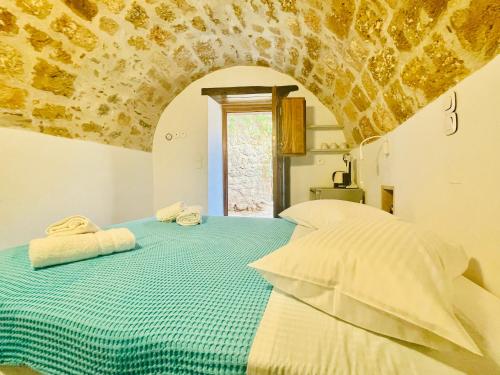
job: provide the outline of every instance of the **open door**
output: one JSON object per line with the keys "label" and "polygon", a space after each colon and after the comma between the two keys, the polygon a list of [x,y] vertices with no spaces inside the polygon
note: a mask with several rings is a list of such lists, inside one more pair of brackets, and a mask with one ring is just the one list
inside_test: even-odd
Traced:
{"label": "open door", "polygon": [[[271,104],[270,108],[272,117],[272,162],[273,184],[273,216],[277,218],[279,213],[289,206],[290,202],[290,166],[289,153],[282,153],[284,144],[282,119],[287,116],[283,116],[283,99],[287,97],[289,93],[298,90],[298,86],[294,85],[287,86],[261,86],[239,87],[203,88],[201,94],[210,96],[221,105],[223,109],[223,113],[230,111],[237,112],[236,107],[241,107],[242,102],[246,101],[248,106],[254,104],[270,99]],[[227,188],[228,184],[227,169],[227,117],[223,117],[222,129],[223,139],[223,158],[222,162],[225,170],[223,183],[224,189],[224,214],[228,216],[228,195]],[[296,108],[296,106],[284,106],[290,108]],[[305,115],[305,103],[304,105],[304,117]]]}
{"label": "open door", "polygon": [[290,176],[290,166],[289,159],[281,154],[279,150],[282,130],[280,125],[281,121],[281,104],[282,98],[287,96],[289,92],[281,92],[278,87],[274,86],[272,89],[272,108],[273,130],[273,203],[274,217],[278,217],[279,213],[289,206],[290,198],[289,190]]}
{"label": "open door", "polygon": [[272,92],[272,103],[273,125],[274,132],[273,135],[273,149],[275,153],[273,158],[274,178],[274,217],[278,217],[279,213],[290,206],[290,156],[306,155],[306,138],[305,119],[306,113],[305,98],[293,97],[295,98],[287,98],[288,94],[294,90],[290,90],[288,86],[274,86]]}

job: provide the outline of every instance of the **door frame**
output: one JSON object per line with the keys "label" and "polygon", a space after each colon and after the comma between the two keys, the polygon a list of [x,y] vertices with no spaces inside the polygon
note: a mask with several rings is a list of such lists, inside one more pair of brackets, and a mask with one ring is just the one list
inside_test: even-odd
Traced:
{"label": "door frame", "polygon": [[[227,115],[231,113],[244,113],[267,112],[272,114],[273,110],[271,101],[259,102],[252,102],[238,102],[222,104],[222,155],[223,161],[223,194],[224,216],[228,216],[228,163],[227,158],[228,154],[227,145]],[[274,176],[273,178],[273,184],[274,182]]]}

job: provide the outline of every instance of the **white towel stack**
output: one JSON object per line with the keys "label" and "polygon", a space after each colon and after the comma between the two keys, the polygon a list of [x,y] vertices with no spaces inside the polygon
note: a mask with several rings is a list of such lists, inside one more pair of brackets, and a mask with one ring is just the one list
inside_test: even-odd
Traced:
{"label": "white towel stack", "polygon": [[156,217],[158,221],[169,222],[175,221],[178,215],[185,209],[185,205],[184,202],[180,201],[168,206],[161,209],[156,212]]}
{"label": "white towel stack", "polygon": [[98,231],[101,229],[86,217],[78,215],[74,215],[63,219],[57,222],[50,225],[45,231],[48,236],[60,236],[82,234],[89,233],[93,233]]}
{"label": "white towel stack", "polygon": [[135,236],[126,228],[118,228],[86,234],[50,237],[31,240],[29,247],[29,258],[34,268],[38,268],[96,257],[102,255],[129,250],[135,248]]}
{"label": "white towel stack", "polygon": [[135,248],[135,235],[126,228],[119,228],[101,231],[100,228],[87,218],[83,216],[70,216],[51,225],[46,229],[47,237],[32,240],[29,245],[29,257],[33,267],[38,268],[81,260],[121,251],[130,250]]}
{"label": "white towel stack", "polygon": [[180,201],[168,206],[161,209],[156,212],[156,217],[158,221],[169,222],[176,221],[178,225],[186,226],[190,226],[194,225],[201,224],[202,220],[202,207],[197,205],[195,206],[190,206],[186,207],[185,202]]}
{"label": "white towel stack", "polygon": [[200,206],[189,206],[183,211],[179,214],[176,220],[177,224],[181,225],[182,226],[190,226],[194,225],[201,224],[202,217],[201,215],[202,207]]}

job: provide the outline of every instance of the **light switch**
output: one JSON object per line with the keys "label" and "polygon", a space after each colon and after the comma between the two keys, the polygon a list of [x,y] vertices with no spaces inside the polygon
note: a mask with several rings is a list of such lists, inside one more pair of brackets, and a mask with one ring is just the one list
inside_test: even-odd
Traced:
{"label": "light switch", "polygon": [[443,114],[443,128],[445,135],[449,136],[455,134],[458,129],[458,117],[456,112],[457,108],[457,99],[455,91],[451,91],[443,96],[442,100],[444,113]]}
{"label": "light switch", "polygon": [[449,136],[454,134],[457,132],[458,128],[458,121],[457,114],[455,113],[445,113],[444,116],[444,120],[443,127],[445,135]]}
{"label": "light switch", "polygon": [[195,169],[202,169],[203,167],[203,157],[199,156],[197,158],[196,156],[195,163]]}

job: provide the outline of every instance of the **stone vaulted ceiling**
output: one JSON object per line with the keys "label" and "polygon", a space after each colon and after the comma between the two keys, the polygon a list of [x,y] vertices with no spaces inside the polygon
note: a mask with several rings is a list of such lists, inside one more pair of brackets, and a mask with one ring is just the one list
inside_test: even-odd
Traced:
{"label": "stone vaulted ceiling", "polygon": [[333,111],[345,128],[347,139],[358,142],[363,138],[391,130],[439,95],[493,58],[500,50],[500,3],[496,0],[403,0],[61,0],[2,0],[0,4],[0,125],[149,151],[158,118],[169,102],[191,82],[214,70],[237,65],[254,65],[267,66],[290,75],[302,83]]}

